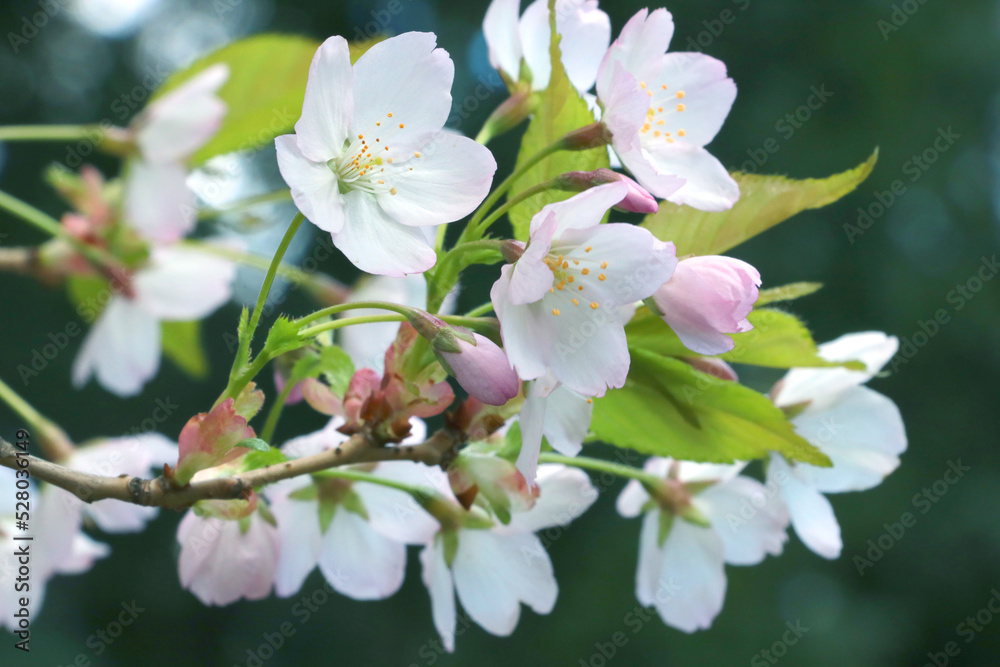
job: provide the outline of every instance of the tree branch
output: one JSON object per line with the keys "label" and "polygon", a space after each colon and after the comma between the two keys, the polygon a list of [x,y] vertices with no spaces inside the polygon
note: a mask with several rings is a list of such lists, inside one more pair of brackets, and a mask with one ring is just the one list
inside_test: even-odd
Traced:
{"label": "tree branch", "polygon": [[[465,440],[463,434],[456,429],[443,428],[419,445],[383,447],[367,433],[358,433],[339,446],[316,454],[276,464],[231,476],[195,482],[179,487],[162,475],[152,479],[129,476],[109,477],[76,471],[31,455],[19,457],[28,460],[27,468],[32,476],[65,490],[87,503],[108,499],[114,499],[138,505],[178,509],[186,508],[198,501],[209,499],[234,499],[242,497],[250,490],[285,479],[321,471],[328,468],[354,463],[399,460],[419,461],[429,465],[446,464],[451,460],[455,448]],[[0,466],[19,470],[17,451],[13,445],[0,437]]]}

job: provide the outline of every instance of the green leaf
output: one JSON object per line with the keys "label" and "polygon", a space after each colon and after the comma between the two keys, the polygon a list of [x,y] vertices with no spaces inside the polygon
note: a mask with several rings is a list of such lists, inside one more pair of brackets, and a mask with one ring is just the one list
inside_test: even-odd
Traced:
{"label": "green leaf", "polygon": [[301,113],[310,63],[319,43],[305,37],[277,34],[261,34],[233,42],[196,61],[193,65],[170,76],[156,93],[155,98],[177,87],[208,67],[217,63],[227,63],[230,70],[229,78],[218,93],[227,106],[227,113],[217,134],[192,157],[190,166],[199,166],[213,156],[240,150],[251,150],[272,142],[276,136],[291,132]]}
{"label": "green leaf", "polygon": [[237,443],[234,447],[241,447],[260,452],[269,452],[271,449],[267,442],[259,438],[246,438]]}
{"label": "green leaf", "polygon": [[[548,87],[539,93],[534,115],[522,139],[515,170],[519,169],[535,155],[570,132],[595,122],[595,117],[569,80],[562,63],[558,35],[550,41],[550,55],[552,71]],[[529,170],[513,184],[511,194],[515,194],[569,171],[589,171],[610,166],[607,147],[602,146],[583,151],[560,151],[546,158]],[[528,239],[530,220],[544,205],[569,198],[576,193],[550,189],[534,196],[511,209],[508,214],[516,238],[523,241]]]}
{"label": "green leaf", "polygon": [[353,362],[348,354],[341,348],[334,345],[322,347],[318,353],[311,350],[294,364],[289,381],[293,383],[299,382],[307,378],[314,378],[323,375],[336,396],[343,396],[355,371]]}
{"label": "green leaf", "polygon": [[852,169],[823,179],[794,180],[781,176],[771,176],[737,173],[732,174],[740,189],[740,197],[732,209],[719,212],[707,212],[662,201],[657,212],[646,217],[642,224],[661,240],[675,242],[678,256],[691,254],[702,255],[720,254],[804,210],[819,208],[834,202],[852,191],[869,176],[877,160],[878,154],[877,148],[867,161]]}
{"label": "green leaf", "polygon": [[775,302],[793,300],[810,295],[822,288],[822,283],[814,282],[797,282],[759,291],[759,298],[754,305],[758,308],[764,305]]}
{"label": "green leaf", "polygon": [[718,379],[698,371],[682,361],[633,348],[630,373],[624,387],[595,400],[591,432],[595,438],[616,446],[630,448],[645,454],[697,461],[726,462],[766,457],[769,451],[781,452],[786,458],[823,466],[830,464],[826,456],[796,433],[784,414],[763,395],[737,383]]}
{"label": "green leaf", "polygon": [[265,451],[251,451],[242,458],[242,470],[244,472],[282,463],[286,461],[287,457],[277,448],[269,448]]}
{"label": "green leaf", "polygon": [[304,343],[300,339],[298,335],[300,327],[287,317],[283,315],[277,318],[268,333],[266,339],[264,348],[273,357],[302,347]]}
{"label": "green leaf", "polygon": [[161,323],[161,336],[163,353],[169,358],[185,373],[195,379],[204,379],[209,373],[209,363],[201,342],[201,325],[199,321],[171,321]]}
{"label": "green leaf", "polygon": [[[732,334],[735,345],[733,350],[717,357],[729,362],[777,368],[810,367],[843,367],[864,371],[864,366],[859,362],[831,362],[819,356],[816,345],[809,331],[800,320],[793,315],[776,309],[756,309],[747,317],[755,329],[744,333]],[[701,356],[685,347],[676,334],[662,319],[647,308],[640,308],[626,327],[629,346],[664,356],[685,357],[697,357]]]}

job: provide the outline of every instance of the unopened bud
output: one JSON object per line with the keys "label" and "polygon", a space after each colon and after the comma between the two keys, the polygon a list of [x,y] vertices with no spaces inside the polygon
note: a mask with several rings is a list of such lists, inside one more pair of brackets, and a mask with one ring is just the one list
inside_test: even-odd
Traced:
{"label": "unopened bud", "polygon": [[624,175],[609,169],[603,168],[588,172],[578,171],[565,173],[555,179],[557,187],[564,190],[580,192],[596,186],[619,181],[624,182],[628,185],[627,195],[614,208],[624,211],[642,213],[654,213],[658,211],[658,205],[656,199],[634,180]]}
{"label": "unopened bud", "polygon": [[502,242],[500,247],[501,253],[505,261],[512,264],[518,261],[525,251],[526,246],[523,242],[515,240],[506,240]]}
{"label": "unopened bud", "polygon": [[573,131],[565,135],[560,142],[560,147],[564,150],[587,150],[607,145],[612,142],[612,134],[609,128],[602,122],[596,122]]}

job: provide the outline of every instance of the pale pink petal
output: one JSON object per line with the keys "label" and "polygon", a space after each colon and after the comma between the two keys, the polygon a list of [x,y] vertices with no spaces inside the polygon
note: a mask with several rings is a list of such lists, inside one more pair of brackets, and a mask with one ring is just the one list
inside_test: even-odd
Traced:
{"label": "pale pink petal", "polygon": [[133,281],[137,302],[148,312],[161,320],[198,320],[213,312],[229,300],[236,271],[235,262],[197,250],[171,247],[153,249],[148,266],[135,274]]}
{"label": "pale pink petal", "polygon": [[337,176],[325,162],[312,160],[304,155],[300,149],[301,140],[298,135],[282,135],[275,139],[278,166],[282,177],[289,186],[296,206],[308,220],[323,230],[333,233],[339,232],[343,228],[345,216],[343,196],[340,192]]}
{"label": "pale pink petal", "polygon": [[790,467],[780,455],[772,455],[768,468],[768,480],[784,479],[780,482],[781,494],[788,508],[792,525],[803,543],[816,554],[828,559],[834,559],[840,556],[842,545],[841,530],[829,500],[802,479],[795,468]]}
{"label": "pale pink petal", "polygon": [[560,386],[551,392],[546,400],[545,420],[543,428],[545,436],[552,448],[565,455],[574,456],[581,450],[583,442],[589,430],[594,403],[586,397],[568,388]]}
{"label": "pale pink petal", "polygon": [[730,209],[739,198],[739,187],[722,164],[705,149],[697,146],[662,143],[644,147],[656,170],[662,173],[672,174],[685,179],[684,184],[673,193],[665,196],[671,202],[707,211],[720,211]]}
{"label": "pale pink petal", "polygon": [[126,297],[113,296],[87,335],[73,365],[73,385],[77,388],[82,387],[92,375],[109,391],[123,397],[138,394],[145,383],[155,375],[160,362],[160,321]]}
{"label": "pale pink petal", "polygon": [[[397,542],[408,544],[428,544],[440,527],[437,521],[407,493],[375,484],[360,483],[353,486],[354,492],[362,499],[372,529]],[[403,461],[391,461],[378,464],[373,472],[380,477],[401,482],[436,493],[448,495],[447,475],[438,467],[432,467],[419,463]]]}
{"label": "pale pink petal", "polygon": [[355,109],[354,88],[355,72],[351,64],[347,40],[339,36],[331,36],[319,47],[311,62],[301,117],[294,126],[302,156],[322,164],[340,155],[348,135],[350,123]]}
{"label": "pale pink petal", "polygon": [[649,13],[647,9],[640,10],[623,27],[619,36],[611,45],[601,63],[598,74],[598,96],[604,99],[608,90],[614,83],[616,65],[631,73],[641,72],[655,63],[668,49],[674,30],[674,26],[670,12],[661,8]]}
{"label": "pale pink petal", "polygon": [[767,555],[780,555],[787,537],[786,529],[789,523],[789,512],[773,486],[769,492],[759,481],[743,476],[738,476],[729,481],[711,486],[696,496],[693,503],[709,520],[723,542],[726,562],[735,565],[754,565],[764,560]]}
{"label": "pale pink petal", "polygon": [[510,285],[513,269],[512,265],[505,265],[501,270],[501,277],[494,284],[491,290],[491,299],[501,323],[501,333],[506,354],[522,380],[530,380],[546,375],[548,358],[551,348],[551,342],[557,334],[552,316],[534,307],[534,304],[524,305],[514,305],[511,300]]}
{"label": "pale pink petal", "polygon": [[270,509],[277,523],[278,538],[281,545],[274,578],[275,593],[280,597],[289,597],[299,591],[308,576],[318,563],[322,541],[318,502],[289,498],[290,493],[309,485],[301,479],[290,480],[290,484],[268,486],[266,492],[270,502]]}
{"label": "pale pink petal", "polygon": [[568,388],[586,396],[603,397],[608,388],[618,388],[624,385],[630,363],[628,348],[623,326],[615,311],[611,311],[607,306],[594,308],[584,302],[577,306],[569,305],[561,309],[558,317],[552,316],[553,304],[563,305],[549,294],[541,303],[520,307],[526,309],[543,309],[541,316],[548,314],[550,320],[557,320],[560,327],[557,337],[548,341],[553,347],[548,364],[556,378]]}
{"label": "pale pink petal", "polygon": [[538,463],[542,442],[547,398],[539,396],[532,396],[532,389],[537,382],[533,382],[519,415],[519,421],[521,432],[521,445],[516,464],[517,469],[521,472],[529,486],[535,485]]}
{"label": "pale pink petal", "polygon": [[584,513],[597,499],[598,493],[587,474],[579,469],[557,464],[543,464],[538,468],[537,482],[539,494],[534,506],[529,510],[512,514],[511,521],[507,527],[496,527],[498,532],[517,531],[530,533],[540,531],[550,527],[567,525]]}
{"label": "pale pink petal", "polygon": [[[509,299],[513,305],[522,305],[537,301],[543,297],[552,284],[552,273],[545,260],[551,248],[551,243],[557,229],[558,223],[554,213],[550,211],[544,215],[540,213],[533,219],[532,224],[534,228],[527,246],[520,258],[509,268],[503,267],[500,280],[506,280],[509,285]],[[535,220],[541,220],[540,224],[536,224]]]}
{"label": "pale pink petal", "polygon": [[143,157],[147,161],[159,163],[184,161],[211,138],[217,132],[228,107],[216,94],[229,77],[229,67],[223,63],[215,63],[181,85],[150,104],[140,118],[136,138]]}
{"label": "pale pink petal", "polygon": [[486,404],[498,406],[503,405],[518,394],[520,384],[517,376],[502,349],[490,340],[477,333],[473,333],[475,345],[459,339],[460,352],[440,352],[461,386],[472,396]]}
{"label": "pale pink petal", "polygon": [[652,595],[652,602],[664,623],[688,633],[709,628],[723,606],[726,587],[726,576],[724,566],[724,545],[718,534],[712,529],[695,525],[679,518],[675,518],[668,535],[660,550],[660,575]]}
{"label": "pale pink petal", "polygon": [[594,85],[600,64],[609,46],[611,35],[611,22],[607,14],[599,9],[597,0],[561,0],[556,6],[556,23],[557,31],[561,36],[560,46],[563,64],[569,79],[576,89],[581,92],[590,90]]}
{"label": "pale pink petal", "polygon": [[175,163],[156,164],[140,160],[131,160],[129,164],[125,180],[124,204],[126,223],[147,238],[160,243],[172,243],[181,239],[195,227],[197,213],[195,193],[186,185],[187,173],[183,166]]}
{"label": "pale pink petal", "polygon": [[[640,532],[640,539],[637,557],[636,580],[636,598],[643,606],[652,606],[657,598],[657,593],[661,591],[661,578],[662,564],[660,554],[659,536],[661,512],[658,508],[654,508],[643,516]],[[664,580],[663,583],[669,593],[670,580]]]}
{"label": "pale pink petal", "polygon": [[565,200],[546,205],[532,219],[529,233],[533,236],[552,213],[556,221],[555,239],[559,239],[567,229],[583,229],[598,226],[607,211],[626,197],[629,191],[628,183],[622,181],[616,181],[585,190]]}

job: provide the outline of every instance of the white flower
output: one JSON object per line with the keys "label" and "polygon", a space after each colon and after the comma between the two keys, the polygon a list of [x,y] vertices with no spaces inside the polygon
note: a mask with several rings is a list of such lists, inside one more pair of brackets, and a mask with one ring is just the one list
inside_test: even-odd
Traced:
{"label": "white flower", "polygon": [[645,229],[624,223],[599,224],[605,212],[629,193],[625,182],[614,182],[589,189],[569,199],[546,206],[532,218],[528,246],[516,263],[504,265],[490,295],[500,323],[505,352],[522,380],[534,380],[550,373],[566,387],[586,396],[603,396],[608,388],[623,387],[630,361],[619,307],[646,298],[670,278],[677,263],[673,244],[659,241]]}
{"label": "white flower", "polygon": [[[436,522],[421,510],[414,511],[408,504],[410,497],[404,492],[376,484],[337,479],[315,480],[306,476],[283,481],[267,488],[267,495],[276,521],[282,548],[275,573],[275,589],[278,596],[287,597],[297,592],[310,572],[317,566],[331,586],[346,596],[361,600],[380,599],[391,596],[400,588],[405,574],[406,543],[422,543],[437,529]],[[290,440],[281,450],[290,457],[306,456],[341,445],[348,437],[335,430],[345,422],[337,416],[321,431]],[[372,474],[416,485],[422,484],[427,466],[412,462],[396,461],[378,464]],[[415,417],[411,422],[412,432],[405,444],[417,444],[425,438],[426,426]]]}
{"label": "white flower", "polygon": [[149,105],[133,123],[132,128],[140,154],[139,158],[130,162],[125,183],[125,210],[127,222],[146,237],[159,242],[174,242],[185,236],[194,226],[196,219],[195,195],[186,185],[186,161],[217,132],[228,108],[216,94],[229,77],[228,65],[220,63],[211,66]]}
{"label": "white flower", "polygon": [[566,525],[581,514],[596,500],[597,493],[584,472],[558,465],[546,464],[539,467],[538,482],[540,490],[538,500],[529,511],[513,514],[509,524],[474,528],[462,527],[437,533],[420,554],[424,580],[430,594],[433,620],[447,650],[453,652],[456,626],[455,593],[468,615],[485,630],[497,636],[509,636],[519,620],[521,602],[537,613],[548,614],[554,606],[558,589],[547,552],[534,532],[558,525]]}
{"label": "white flower", "polygon": [[716,211],[730,208],[739,196],[738,186],[720,162],[704,148],[718,133],[735,99],[736,88],[723,63],[701,53],[666,53],[674,28],[671,14],[662,8],[650,12],[644,8],[631,18],[609,49],[600,66],[597,79],[598,98],[603,109],[603,122],[613,135],[612,146],[624,165],[648,191],[657,197],[703,210]]}
{"label": "white flower", "polygon": [[[655,606],[664,623],[688,633],[709,627],[722,608],[726,589],[725,564],[752,565],[761,562],[768,554],[779,555],[787,538],[788,510],[779,502],[769,502],[765,487],[755,480],[739,474],[745,464],[724,465],[674,461],[670,459],[650,458],[644,470],[665,479],[664,498],[653,499],[636,479],[628,483],[616,503],[621,516],[633,517],[643,514],[636,580],[636,595],[641,604]],[[756,510],[746,518],[746,507]]]}
{"label": "white flower", "polygon": [[318,50],[312,62],[302,112],[293,134],[276,138],[278,165],[298,208],[313,223],[332,234],[334,244],[357,266],[366,272],[397,276],[425,271],[433,266],[437,258],[432,246],[436,226],[465,217],[482,201],[489,189],[496,165],[488,149],[465,137],[442,129],[451,109],[450,92],[455,68],[447,53],[437,47],[434,34],[410,32],[373,45],[352,67],[346,40],[338,36],[329,38]]}
{"label": "white flower", "polygon": [[232,280],[235,274],[235,265],[230,261],[197,251],[175,248],[153,248],[147,266],[138,270],[132,278],[130,286],[110,298],[85,339],[73,366],[73,385],[78,388],[84,385],[92,374],[108,390],[120,396],[131,396],[140,392],[144,384],[156,374],[160,360],[161,322],[196,320],[206,316],[230,299]]}
{"label": "white flower", "polygon": [[[520,80],[522,58],[530,71],[532,91],[543,90],[548,86],[551,70],[549,47],[551,34],[546,0],[535,0],[518,20],[520,0],[492,0],[484,18],[483,30],[489,49],[490,64],[514,84]],[[591,89],[595,83],[598,67],[610,43],[611,25],[608,15],[599,9],[597,0],[556,0],[556,31],[561,36],[560,45],[562,59],[568,78],[581,94]]]}
{"label": "white flower", "polygon": [[832,559],[838,557],[842,549],[840,528],[830,503],[823,494],[866,490],[876,486],[900,465],[899,456],[907,449],[907,437],[899,410],[890,399],[862,385],[880,371],[898,350],[898,340],[878,331],[846,335],[819,346],[820,356],[831,361],[864,361],[866,371],[856,371],[840,368],[792,369],[776,386],[772,393],[775,404],[780,408],[802,409],[790,419],[797,432],[829,457],[834,466],[826,468],[802,463],[791,464],[778,454],[772,454],[768,469],[768,480],[780,483],[781,494],[789,508],[793,527],[806,546],[819,555]]}
{"label": "white flower", "polygon": [[518,420],[520,424],[522,444],[517,461],[517,466],[529,484],[534,484],[543,435],[556,451],[568,456],[575,456],[581,449],[589,429],[593,410],[592,400],[558,383],[550,373],[543,377],[530,383]]}
{"label": "white flower", "polygon": [[178,526],[177,540],[181,548],[178,566],[181,585],[192,592],[203,604],[225,606],[243,598],[250,600],[263,599],[269,595],[277,566],[280,547],[278,531],[256,511],[243,520],[229,520],[213,517],[199,517],[191,508]]}

